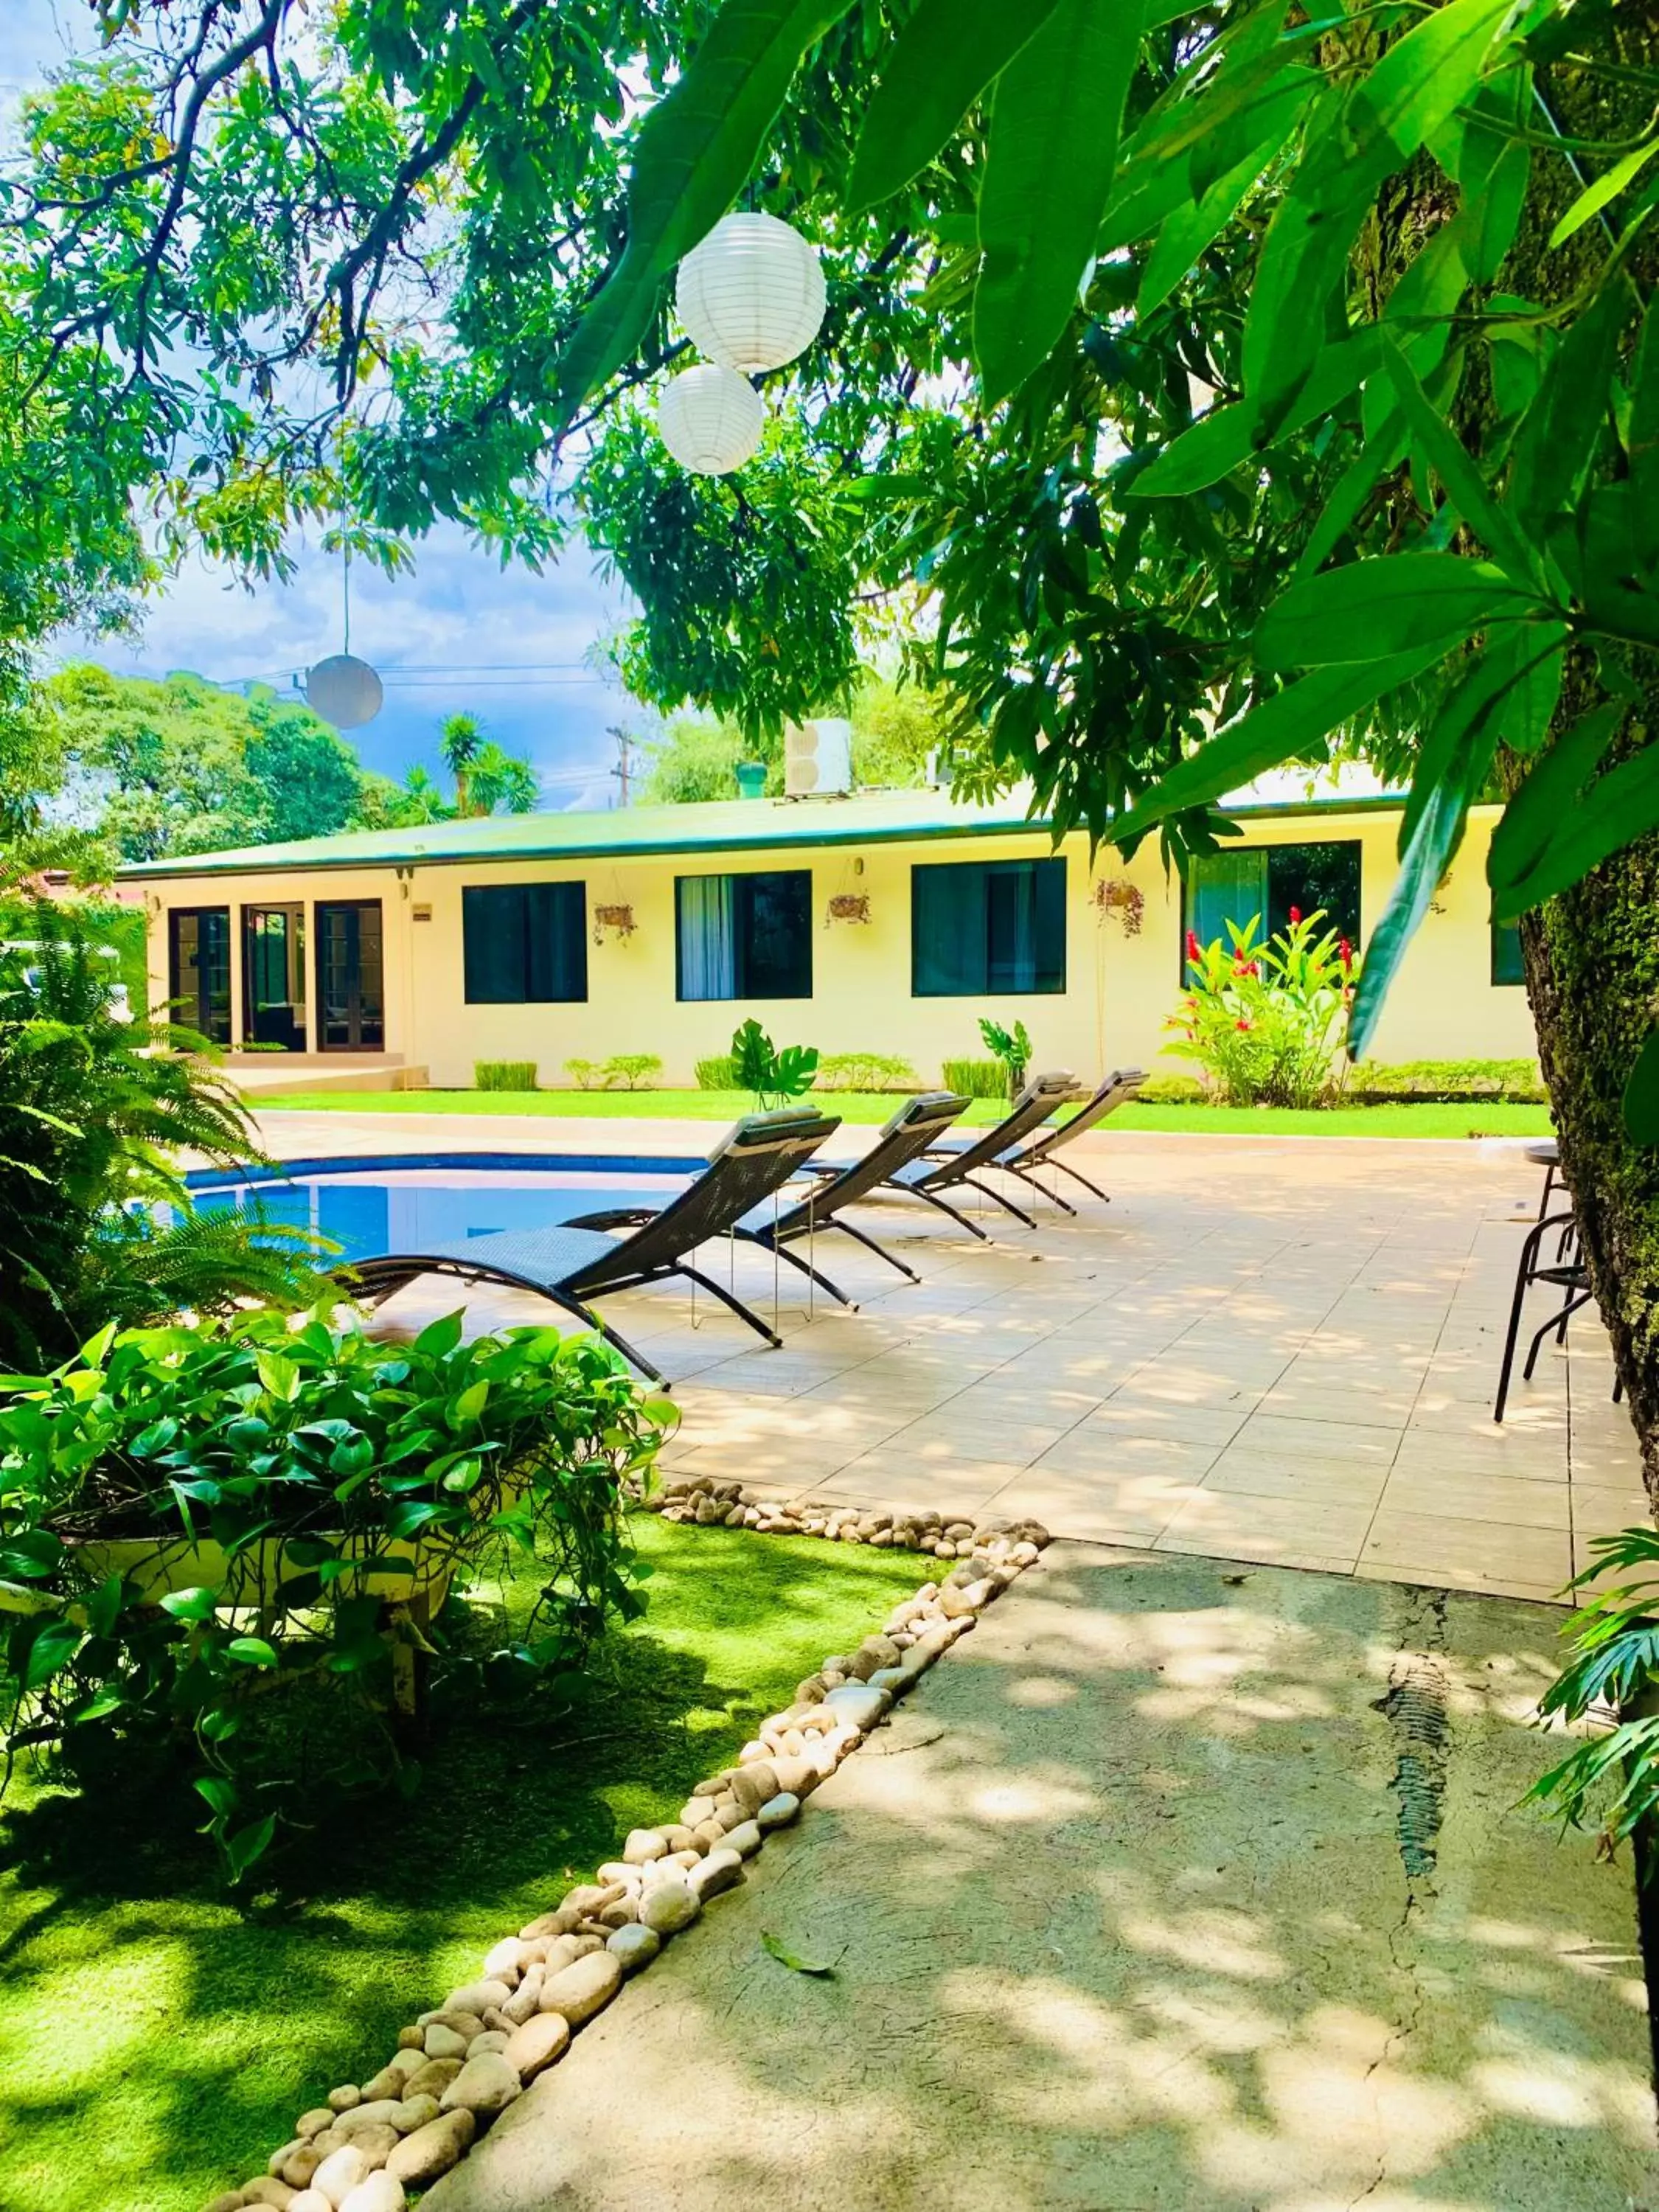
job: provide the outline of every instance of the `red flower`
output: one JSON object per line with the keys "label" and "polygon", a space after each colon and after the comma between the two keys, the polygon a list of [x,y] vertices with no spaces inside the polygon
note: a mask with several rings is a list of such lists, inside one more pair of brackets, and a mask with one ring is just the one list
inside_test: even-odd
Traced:
{"label": "red flower", "polygon": [[1202,958],[1202,949],[1195,932],[1190,929],[1187,933],[1186,943],[1187,957],[1190,961],[1198,962]]}
{"label": "red flower", "polygon": [[1293,904],[1289,909],[1289,921],[1293,926],[1299,925],[1303,919],[1301,909]]}
{"label": "red flower", "polygon": [[1236,1020],[1235,1026],[1237,1030],[1242,1032],[1248,1032],[1253,1025],[1247,1018],[1241,1018]]}
{"label": "red flower", "polygon": [[1349,940],[1345,938],[1339,942],[1339,957],[1341,963],[1345,968],[1352,964],[1352,947]]}

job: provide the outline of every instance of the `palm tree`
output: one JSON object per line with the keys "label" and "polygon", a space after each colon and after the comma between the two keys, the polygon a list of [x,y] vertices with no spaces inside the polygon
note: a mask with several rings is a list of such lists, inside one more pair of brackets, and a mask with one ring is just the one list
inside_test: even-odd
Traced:
{"label": "palm tree", "polygon": [[489,810],[472,804],[471,794],[471,775],[486,744],[477,718],[465,713],[456,713],[448,717],[442,725],[440,744],[441,757],[454,778],[456,813],[463,817]]}
{"label": "palm tree", "polygon": [[398,811],[403,820],[418,823],[432,823],[449,818],[453,811],[437,783],[424,767],[416,764],[407,769],[402,787],[403,799]]}
{"label": "palm tree", "polygon": [[475,813],[485,815],[500,811],[514,815],[534,811],[540,799],[539,779],[528,758],[509,755],[493,741],[483,745],[471,768],[469,787]]}

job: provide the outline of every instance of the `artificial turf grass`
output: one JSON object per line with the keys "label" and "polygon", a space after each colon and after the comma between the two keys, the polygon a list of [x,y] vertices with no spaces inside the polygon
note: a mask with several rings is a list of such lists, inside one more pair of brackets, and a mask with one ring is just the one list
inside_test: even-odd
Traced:
{"label": "artificial turf grass", "polygon": [[208,1846],[193,1834],[183,1791],[118,1808],[15,1782],[0,1819],[0,2200],[3,2212],[188,2212],[263,2170],[300,2112],[385,2062],[400,2027],[476,1972],[482,1954],[616,1852],[629,1828],[673,1817],[694,1781],[725,1762],[828,1652],[852,1646],[927,1577],[915,1555],[712,1528],[689,1531],[641,1514],[634,1521],[637,1549],[652,1567],[646,1620],[607,1636],[584,1675],[584,1694],[556,1735],[525,1721],[440,1725],[416,1797],[356,1808],[312,1837],[289,1840],[273,1869],[281,1884],[240,1909],[214,1890]]}
{"label": "artificial turf grass", "polygon": [[[1548,1135],[1553,1127],[1546,1105],[1472,1101],[1395,1103],[1305,1109],[1133,1103],[1115,1112],[1105,1129],[1198,1133],[1430,1139]],[[424,1090],[399,1092],[299,1092],[256,1097],[249,1101],[257,1115],[293,1110],[440,1115],[688,1119],[728,1122],[753,1108],[748,1093],[695,1091],[481,1092]],[[813,1092],[815,1101],[852,1124],[884,1123],[900,1102],[888,1094]],[[964,1124],[989,1125],[1006,1110],[1005,1101],[976,1098],[961,1117]]]}

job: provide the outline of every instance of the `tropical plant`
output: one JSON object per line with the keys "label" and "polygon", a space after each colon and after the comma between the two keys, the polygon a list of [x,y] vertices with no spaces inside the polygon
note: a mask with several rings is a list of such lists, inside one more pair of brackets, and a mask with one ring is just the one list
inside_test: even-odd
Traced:
{"label": "tropical plant", "polygon": [[649,1086],[651,1080],[660,1073],[663,1063],[659,1056],[653,1054],[625,1054],[612,1056],[605,1062],[601,1072],[607,1086],[614,1081],[628,1091]]}
{"label": "tropical plant", "polygon": [[869,1092],[915,1091],[921,1087],[911,1064],[902,1057],[868,1051],[822,1055],[818,1062],[817,1088],[828,1091]]}
{"label": "tropical plant", "polygon": [[[524,1328],[464,1341],[459,1314],[431,1323],[409,1345],[378,1340],[319,1310],[291,1316],[267,1310],[151,1330],[104,1330],[52,1373],[0,1384],[0,1606],[11,1618],[5,1666],[15,1686],[8,1748],[49,1751],[70,1777],[98,1736],[185,1749],[228,1874],[239,1877],[264,1850],[283,1817],[314,1821],[319,1784],[383,1779],[403,1764],[390,1719],[399,1665],[422,1650],[441,1671],[453,1661],[443,1620],[422,1618],[428,1595],[468,1583],[501,1544],[538,1556],[548,1571],[533,1617],[507,1631],[484,1666],[486,1680],[503,1686],[574,1664],[606,1619],[641,1609],[622,1522],[623,1486],[647,1480],[672,1407],[641,1397],[620,1360],[597,1338]],[[276,1724],[264,1690],[289,1691],[303,1714]]]}
{"label": "tropical plant", "polygon": [[698,1089],[714,1091],[730,1091],[741,1087],[736,1061],[731,1054],[701,1058],[694,1063],[694,1073]]}
{"label": "tropical plant", "polygon": [[196,1212],[176,1161],[186,1151],[226,1166],[262,1158],[247,1113],[212,1067],[204,1040],[166,1021],[116,1019],[111,1010],[109,966],[90,925],[76,908],[37,899],[29,909],[27,952],[0,953],[0,1257],[8,1281],[0,1306],[0,1363],[23,1368],[55,1358],[107,1319],[127,1324],[161,1319],[181,1309],[216,1312],[246,1297],[296,1301],[313,1295],[316,1240],[228,1212]]}
{"label": "tropical plant", "polygon": [[[1554,1812],[1574,1828],[1598,1825],[1602,1854],[1608,1856],[1659,1809],[1659,1714],[1653,1694],[1659,1680],[1659,1537],[1650,1527],[1590,1539],[1594,1560],[1569,1587],[1600,1584],[1561,1630],[1574,1655],[1540,1700],[1539,1721],[1592,1732],[1528,1792],[1528,1800]],[[1612,1726],[1601,1725],[1609,1712],[1617,1717]]]}
{"label": "tropical plant", "polygon": [[441,730],[438,750],[453,781],[455,813],[464,817],[477,812],[489,812],[489,808],[474,805],[469,787],[473,765],[483,750],[485,742],[480,724],[473,715],[458,711],[446,718]]}
{"label": "tropical plant", "polygon": [[818,1064],[817,1048],[790,1045],[779,1052],[757,1020],[750,1017],[732,1035],[731,1056],[736,1087],[750,1091],[758,1110],[770,1110],[806,1093],[813,1085]]}
{"label": "tropical plant", "polygon": [[1342,1088],[1339,1068],[1342,1030],[1359,973],[1350,945],[1334,930],[1321,932],[1322,910],[1304,917],[1293,908],[1287,929],[1264,943],[1257,941],[1258,915],[1243,926],[1226,922],[1227,939],[1202,945],[1193,932],[1187,938],[1188,992],[1179,1009],[1164,1024],[1175,1035],[1163,1050],[1198,1064],[1226,1103],[1308,1108],[1333,1099]]}
{"label": "tropical plant", "polygon": [[571,1058],[563,1063],[565,1072],[580,1091],[602,1087],[604,1070],[601,1063],[583,1058]]}
{"label": "tropical plant", "polygon": [[458,811],[483,816],[494,813],[521,814],[534,811],[541,801],[540,780],[528,758],[507,754],[498,744],[488,740],[473,757],[468,776],[468,805],[460,806],[458,790]]}
{"label": "tropical plant", "polygon": [[1014,1097],[1022,1088],[1031,1054],[1031,1041],[1023,1022],[1017,1020],[1012,1031],[988,1018],[980,1018],[979,1028],[985,1044],[1006,1071],[1006,1087],[1008,1097]]}
{"label": "tropical plant", "polygon": [[948,1059],[943,1062],[942,1079],[946,1090],[969,1097],[1006,1097],[1008,1094],[1008,1070],[1001,1060]]}
{"label": "tropical plant", "polygon": [[491,1060],[476,1062],[474,1066],[474,1087],[480,1091],[505,1092],[535,1091],[538,1087],[538,1066],[536,1061]]}

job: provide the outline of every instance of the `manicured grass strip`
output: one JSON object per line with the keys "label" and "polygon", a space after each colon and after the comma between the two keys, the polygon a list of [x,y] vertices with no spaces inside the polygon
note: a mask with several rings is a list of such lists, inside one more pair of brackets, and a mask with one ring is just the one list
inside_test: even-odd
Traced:
{"label": "manicured grass strip", "polygon": [[609,1638],[593,1656],[560,1724],[439,1716],[418,1796],[356,1809],[287,1844],[273,1870],[282,1886],[240,1910],[213,1889],[209,1854],[176,1798],[113,1777],[108,1799],[82,1799],[16,1778],[0,1820],[0,2195],[6,2212],[189,2212],[262,2170],[301,2111],[386,2060],[400,2027],[475,1972],[484,1948],[543,1910],[617,1849],[627,1829],[673,1816],[696,1779],[731,1759],[761,1717],[790,1703],[795,1684],[830,1652],[849,1648],[926,1578],[918,1557],[711,1528],[691,1532],[638,1515],[635,1540],[653,1566],[647,1619]]}
{"label": "manicured grass strip", "polygon": [[[1488,1135],[1539,1136],[1550,1134],[1552,1125],[1547,1106],[1474,1101],[1421,1102],[1310,1109],[1133,1103],[1119,1110],[1106,1127],[1115,1129],[1234,1134],[1456,1139]],[[343,1111],[420,1115],[529,1115],[557,1119],[563,1117],[696,1119],[726,1123],[752,1109],[747,1093],[694,1091],[486,1092],[430,1091],[384,1093],[298,1092],[255,1099],[255,1111]],[[894,1096],[814,1093],[826,1109],[852,1123],[883,1123],[899,1102]],[[963,1121],[988,1125],[1004,1111],[1000,1101],[973,1100]]]}

